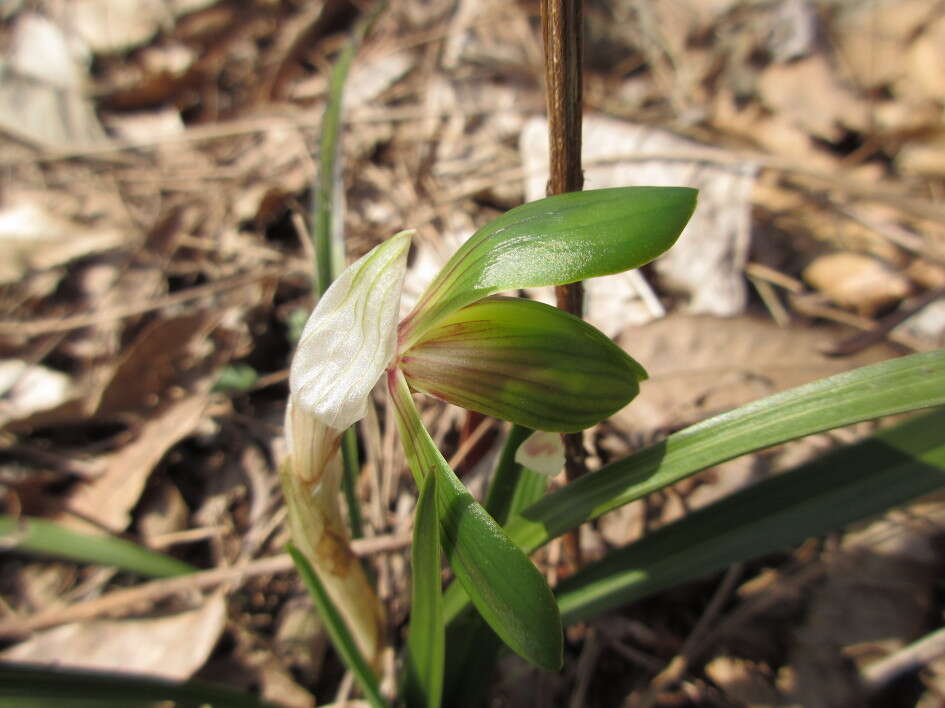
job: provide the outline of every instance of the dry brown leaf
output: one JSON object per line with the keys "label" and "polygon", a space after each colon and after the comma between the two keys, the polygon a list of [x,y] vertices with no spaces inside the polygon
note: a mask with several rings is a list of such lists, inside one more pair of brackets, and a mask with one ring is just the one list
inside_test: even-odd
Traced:
{"label": "dry brown leaf", "polygon": [[226,623],[226,605],[223,595],[219,594],[208,600],[200,609],[154,619],[112,620],[97,620],[66,625],[37,633],[31,638],[0,654],[6,660],[50,665],[148,674],[173,680],[183,680],[192,676],[206,661],[218,641]]}
{"label": "dry brown leaf", "polygon": [[880,0],[866,3],[857,2],[847,3],[837,18],[834,35],[837,40],[839,53],[853,80],[863,89],[872,89],[891,84],[908,74],[907,47],[917,29],[928,20],[930,12],[934,11],[934,4],[926,0]]}
{"label": "dry brown leaf", "polygon": [[127,240],[121,232],[107,228],[93,228],[55,216],[36,203],[25,201],[8,205],[0,211],[0,284],[13,283],[25,277],[30,271],[47,269],[65,264],[81,257],[113,249],[125,244]]}
{"label": "dry brown leaf", "polygon": [[825,255],[817,258],[804,269],[803,276],[808,283],[840,306],[855,308],[863,316],[870,316],[885,307],[901,300],[911,292],[911,286],[907,278],[891,269],[877,259],[858,253],[843,252]]}
{"label": "dry brown leaf", "polygon": [[627,332],[617,342],[647,369],[651,378],[641,384],[641,393],[632,403],[613,417],[611,422],[632,436],[651,436],[656,431],[671,430],[781,390],[893,356],[895,352],[884,346],[877,346],[849,358],[831,358],[819,352],[825,343],[841,335],[833,328],[814,329],[799,327],[780,328],[769,321],[746,317],[725,319],[673,315]]}
{"label": "dry brown leaf", "polygon": [[912,141],[903,146],[896,155],[895,164],[904,175],[915,175],[938,178],[945,176],[945,135],[936,132],[925,139]]}
{"label": "dry brown leaf", "polygon": [[87,75],[88,56],[77,50],[61,28],[42,15],[26,12],[17,17],[3,69],[0,73],[0,129],[42,145],[61,148],[102,143],[105,136],[96,116],[93,103],[85,94]]}
{"label": "dry brown leaf", "polygon": [[288,601],[283,607],[277,620],[273,648],[282,660],[297,670],[306,681],[314,681],[320,672],[328,646],[328,638],[321,620],[317,613],[312,612],[312,607],[307,597],[296,597]]}
{"label": "dry brown leaf", "polygon": [[[133,342],[124,349],[108,385],[103,392],[97,413],[102,418],[119,412],[153,407],[159,404],[172,384],[183,385],[194,375],[195,362],[199,360],[199,348],[206,347],[208,336],[222,317],[222,313],[202,311],[155,321],[146,327]],[[202,376],[204,367],[197,374]]]}
{"label": "dry brown leaf", "polygon": [[182,134],[185,129],[184,124],[179,111],[174,107],[155,111],[144,111],[111,116],[108,120],[108,127],[115,132],[118,137],[135,142],[146,143],[164,138],[171,138]]}
{"label": "dry brown leaf", "polygon": [[945,288],[945,265],[926,260],[922,258],[916,258],[904,271],[906,276],[913,282],[924,289],[933,290]]}
{"label": "dry brown leaf", "polygon": [[796,698],[806,707],[863,705],[863,686],[855,669],[906,645],[926,632],[933,603],[933,586],[941,568],[941,552],[936,542],[945,514],[941,494],[928,500],[917,502],[847,534],[843,542],[843,552],[828,561],[826,583],[815,589],[805,624],[800,628],[792,656],[797,682]]}
{"label": "dry brown leaf", "polygon": [[75,387],[70,377],[64,373],[39,365],[33,365],[21,360],[0,360],[0,428],[12,422],[24,420],[44,411],[56,408],[73,398],[75,394]]}
{"label": "dry brown leaf", "polygon": [[790,64],[773,64],[761,73],[758,88],[761,99],[769,109],[787,118],[810,134],[829,140],[838,140],[844,128],[865,129],[869,113],[867,105],[838,81],[835,72],[823,55],[817,54]]}
{"label": "dry brown leaf", "polygon": [[[65,508],[82,518],[87,518],[114,532],[125,531],[130,521],[130,511],[135,506],[154,467],[171,447],[191,433],[201,420],[208,403],[205,395],[195,395],[172,403],[142,424],[135,440],[116,452],[99,459],[105,467],[105,472],[96,480],[79,485],[68,497]],[[73,516],[67,514],[61,521],[87,529],[88,525],[77,522]]]}
{"label": "dry brown leaf", "polygon": [[164,481],[159,485],[153,485],[142,499],[136,515],[138,531],[146,543],[150,544],[163,535],[176,532],[186,528],[189,516],[189,509],[179,489],[169,481]]}
{"label": "dry brown leaf", "polygon": [[814,168],[831,169],[835,166],[835,160],[825,152],[816,148],[809,135],[786,116],[767,112],[759,103],[753,101],[744,106],[730,88],[723,88],[716,93],[711,108],[712,125],[721,133],[738,137],[771,153],[802,162]]}
{"label": "dry brown leaf", "polygon": [[166,3],[160,0],[72,0],[62,7],[62,21],[72,35],[82,40],[94,53],[112,53],[129,50],[148,41],[163,28],[167,27],[171,19]]}
{"label": "dry brown leaf", "polygon": [[945,65],[945,19],[940,18],[924,28],[923,32],[912,45],[909,54],[909,76],[900,81],[900,93],[905,94],[909,92],[925,98],[940,101],[945,94],[945,75],[942,70]]}
{"label": "dry brown leaf", "polygon": [[704,669],[707,675],[728,697],[745,706],[778,706],[789,704],[777,689],[769,668],[747,660],[725,656],[720,656],[707,663]]}
{"label": "dry brown leaf", "polygon": [[928,342],[929,349],[945,347],[945,298],[940,298],[925,307],[918,313],[908,319],[893,331],[903,332],[922,341]]}

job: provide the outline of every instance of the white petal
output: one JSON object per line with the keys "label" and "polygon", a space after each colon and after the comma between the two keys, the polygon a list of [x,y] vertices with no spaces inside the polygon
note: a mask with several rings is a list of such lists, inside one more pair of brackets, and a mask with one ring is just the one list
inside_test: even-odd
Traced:
{"label": "white petal", "polygon": [[395,353],[398,310],[412,231],[404,231],[382,243],[349,267],[333,282],[316,306],[303,331],[290,371],[290,395],[295,406],[322,424],[338,431],[344,430],[365,415],[370,392]]}
{"label": "white petal", "polygon": [[560,434],[541,431],[536,431],[529,436],[519,447],[516,451],[515,458],[516,463],[533,471],[552,477],[560,472],[565,463],[565,449]]}

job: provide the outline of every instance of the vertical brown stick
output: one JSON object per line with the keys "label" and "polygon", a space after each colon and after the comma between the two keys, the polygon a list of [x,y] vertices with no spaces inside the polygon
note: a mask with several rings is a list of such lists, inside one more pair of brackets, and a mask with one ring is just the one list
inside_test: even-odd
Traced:
{"label": "vertical brown stick", "polygon": [[[547,188],[548,195],[582,190],[584,180],[581,161],[582,141],[582,0],[541,0],[541,23],[545,60],[546,93],[549,128],[549,180]],[[581,433],[564,435],[566,455],[566,476],[570,481],[586,473],[586,455]],[[579,283],[556,287],[556,298],[558,307],[578,317],[583,315],[583,284]],[[564,539],[572,564],[580,565],[580,549],[576,533],[569,533]]]}
{"label": "vertical brown stick", "polygon": [[[582,0],[541,0],[541,23],[544,49],[549,132],[550,167],[547,191],[549,195],[581,190],[583,186],[583,173],[581,163],[582,141]],[[566,472],[570,481],[586,472],[585,455],[581,433],[564,437],[567,456]],[[583,307],[583,285],[579,283],[556,287],[557,306],[581,318]]]}

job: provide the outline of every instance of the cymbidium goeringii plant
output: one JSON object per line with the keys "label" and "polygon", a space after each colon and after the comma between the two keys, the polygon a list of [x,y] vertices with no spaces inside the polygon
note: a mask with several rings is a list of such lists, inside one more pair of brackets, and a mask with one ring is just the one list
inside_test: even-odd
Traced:
{"label": "cymbidium goeringii plant", "polygon": [[[347,534],[338,508],[339,442],[342,432],[366,413],[371,390],[384,373],[408,463],[419,488],[434,490],[436,525],[418,524],[413,543],[438,557],[440,544],[459,582],[489,625],[517,653],[543,667],[557,669],[562,661],[562,634],[557,605],[541,574],[456,478],[422,424],[411,394],[416,391],[540,431],[573,432],[592,426],[626,405],[637,393],[646,371],[606,336],[576,316],[535,301],[497,295],[527,287],[564,284],[639,267],[660,255],[673,244],[694,210],[697,192],[688,188],[635,187],[562,194],[514,208],[479,230],[454,254],[403,321],[396,323],[411,234],[404,231],[382,243],[343,272],[320,300],[303,331],[292,366],[286,423],[289,457],[283,475],[294,539],[319,575],[366,655],[376,659],[382,633],[378,604],[347,544]],[[426,564],[429,577],[412,579],[439,593],[438,563]],[[436,613],[426,612],[424,622],[436,624]]]}

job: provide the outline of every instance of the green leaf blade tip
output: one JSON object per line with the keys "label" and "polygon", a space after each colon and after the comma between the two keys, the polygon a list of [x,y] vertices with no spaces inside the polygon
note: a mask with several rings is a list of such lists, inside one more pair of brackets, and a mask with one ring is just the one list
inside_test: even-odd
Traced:
{"label": "green leaf blade tip", "polygon": [[561,285],[592,277],[613,274],[642,266],[662,254],[674,244],[695,209],[697,190],[681,187],[623,187],[562,194],[522,205],[499,217],[476,232],[451,258],[401,325],[401,340],[407,348],[445,316],[477,300],[502,291],[548,285]]}

